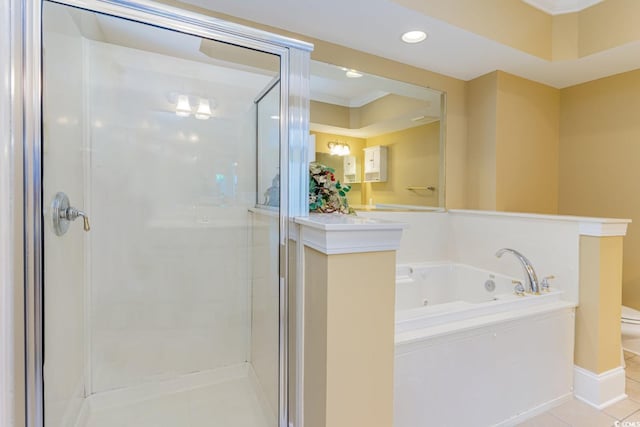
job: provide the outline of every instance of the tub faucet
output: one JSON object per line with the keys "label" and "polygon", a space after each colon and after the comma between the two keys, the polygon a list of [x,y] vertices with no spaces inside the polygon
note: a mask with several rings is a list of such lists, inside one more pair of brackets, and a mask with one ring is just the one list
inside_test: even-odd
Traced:
{"label": "tub faucet", "polygon": [[538,281],[537,276],[533,267],[531,263],[524,255],[517,251],[513,249],[507,248],[502,248],[496,252],[495,256],[499,258],[505,253],[510,253],[517,257],[521,263],[526,276],[529,290],[531,293],[538,294],[540,290]]}

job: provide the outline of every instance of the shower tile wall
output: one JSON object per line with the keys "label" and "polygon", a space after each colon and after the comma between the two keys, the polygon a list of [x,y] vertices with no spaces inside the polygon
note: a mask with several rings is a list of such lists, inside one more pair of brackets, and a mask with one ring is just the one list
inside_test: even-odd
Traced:
{"label": "shower tile wall", "polygon": [[50,218],[50,203],[58,191],[64,191],[75,206],[84,206],[83,167],[83,95],[83,42],[73,22],[67,14],[59,14],[53,19],[46,21],[44,29],[47,35],[44,46],[45,51],[43,61],[45,76],[43,83],[46,95],[43,106],[43,139],[44,177],[43,196],[45,249],[47,253],[45,260],[45,334],[46,364],[57,368],[43,371],[45,383],[52,386],[45,388],[45,398],[48,403],[46,414],[47,426],[71,425],[70,421],[79,412],[84,396],[84,321],[85,237],[80,223],[73,224],[64,236],[55,236]]}
{"label": "shower tile wall", "polygon": [[[90,74],[88,104],[91,126],[91,160],[90,211],[92,216],[90,314],[91,340],[91,391],[98,392],[244,362],[248,359],[249,327],[249,220],[247,208],[253,205],[255,182],[255,114],[250,108],[254,95],[271,80],[269,76],[253,81],[254,87],[247,86],[244,74],[236,70],[232,84],[222,70],[214,66],[97,42],[89,42]],[[171,93],[181,91],[212,96],[233,91],[235,104],[219,103],[217,117],[204,121],[176,116],[172,111]],[[184,43],[193,42],[186,35]]]}

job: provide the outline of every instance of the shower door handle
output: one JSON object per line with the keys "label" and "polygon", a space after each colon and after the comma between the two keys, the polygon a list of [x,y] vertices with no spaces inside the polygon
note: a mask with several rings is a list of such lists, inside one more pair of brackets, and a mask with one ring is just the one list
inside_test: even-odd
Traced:
{"label": "shower door handle", "polygon": [[52,203],[52,210],[53,228],[56,235],[61,236],[67,232],[70,221],[74,221],[79,217],[83,217],[83,228],[86,232],[90,231],[90,227],[88,215],[83,211],[70,206],[69,199],[65,193],[59,192],[56,195]]}

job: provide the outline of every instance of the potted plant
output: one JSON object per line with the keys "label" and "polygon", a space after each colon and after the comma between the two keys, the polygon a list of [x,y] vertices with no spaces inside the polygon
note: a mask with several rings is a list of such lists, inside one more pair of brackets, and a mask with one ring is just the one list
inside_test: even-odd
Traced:
{"label": "potted plant", "polygon": [[309,208],[311,212],[330,213],[351,214],[355,215],[355,211],[349,207],[346,195],[350,190],[350,186],[341,184],[335,177],[335,170],[331,168],[316,162],[311,162],[309,169],[310,176],[309,185]]}

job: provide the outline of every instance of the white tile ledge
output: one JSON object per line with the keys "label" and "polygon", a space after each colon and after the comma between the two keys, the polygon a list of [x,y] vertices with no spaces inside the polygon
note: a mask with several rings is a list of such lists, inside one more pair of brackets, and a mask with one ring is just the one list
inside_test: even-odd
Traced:
{"label": "white tile ledge", "polygon": [[579,228],[579,234],[583,235],[600,237],[619,236],[625,236],[628,225],[633,220],[629,219],[609,218],[586,217],[563,215],[555,215],[491,211],[465,210],[451,209],[447,211],[451,214],[458,215],[489,216],[500,216],[508,218],[517,218],[546,221],[554,221],[573,222],[578,224]]}
{"label": "white tile ledge", "polygon": [[406,224],[395,222],[349,215],[335,214],[311,214],[307,217],[301,217],[295,218],[295,222],[301,226],[299,237],[305,245],[326,254],[338,254],[372,252],[397,250],[399,247],[403,229],[406,228]]}

